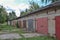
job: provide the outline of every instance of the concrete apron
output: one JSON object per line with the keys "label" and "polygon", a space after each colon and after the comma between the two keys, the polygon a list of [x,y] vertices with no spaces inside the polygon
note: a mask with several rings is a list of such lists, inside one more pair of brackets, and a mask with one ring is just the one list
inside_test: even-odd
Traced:
{"label": "concrete apron", "polygon": [[[0,39],[4,39],[2,40],[7,39],[15,39],[24,38],[17,33],[11,33],[9,34],[4,34],[0,35]],[[43,34],[33,33],[26,33],[24,34],[20,34],[22,35],[26,38],[34,37],[41,36],[45,36]]]}
{"label": "concrete apron", "polygon": [[26,38],[34,37],[41,36],[45,36],[43,34],[33,33],[24,33],[26,34],[21,34]]}
{"label": "concrete apron", "polygon": [[4,34],[0,35],[0,39],[4,39],[2,40],[7,39],[16,39],[23,38],[17,33],[12,33],[8,34]]}

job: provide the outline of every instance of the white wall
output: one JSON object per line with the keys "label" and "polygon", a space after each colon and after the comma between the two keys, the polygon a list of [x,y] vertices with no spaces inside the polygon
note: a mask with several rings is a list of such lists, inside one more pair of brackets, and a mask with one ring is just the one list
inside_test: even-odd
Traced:
{"label": "white wall", "polygon": [[56,13],[54,12],[56,11],[52,11],[47,13],[49,14],[48,17],[48,33],[52,36],[54,36],[55,32],[55,22],[54,18],[55,20],[55,15],[51,15]]}

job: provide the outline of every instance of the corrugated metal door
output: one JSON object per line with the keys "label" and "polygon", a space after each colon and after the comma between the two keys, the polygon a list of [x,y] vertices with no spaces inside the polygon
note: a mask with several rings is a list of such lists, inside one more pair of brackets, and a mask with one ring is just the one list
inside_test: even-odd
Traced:
{"label": "corrugated metal door", "polygon": [[38,18],[36,21],[37,26],[36,29],[37,27],[37,32],[45,34],[49,33],[48,32],[48,19],[46,18]]}
{"label": "corrugated metal door", "polygon": [[15,21],[13,21],[13,25],[15,28]]}
{"label": "corrugated metal door", "polygon": [[26,28],[26,20],[23,20],[23,28]]}
{"label": "corrugated metal door", "polygon": [[58,40],[60,40],[60,16],[57,16],[56,19],[56,36]]}
{"label": "corrugated metal door", "polygon": [[33,21],[34,20],[30,19],[28,21],[28,30],[29,32],[33,32],[34,30],[33,25]]}
{"label": "corrugated metal door", "polygon": [[22,25],[20,19],[18,22],[19,27],[21,28]]}
{"label": "corrugated metal door", "polygon": [[13,21],[13,26],[16,27],[16,21]]}

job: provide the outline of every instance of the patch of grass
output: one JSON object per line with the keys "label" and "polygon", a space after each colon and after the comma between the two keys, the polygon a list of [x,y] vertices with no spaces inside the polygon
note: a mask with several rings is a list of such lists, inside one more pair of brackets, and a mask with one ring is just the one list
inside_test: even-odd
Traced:
{"label": "patch of grass", "polygon": [[[38,37],[26,38],[14,39],[13,40],[56,40],[56,39],[51,37],[45,36],[40,36]],[[7,40],[11,40],[12,39],[5,39]]]}
{"label": "patch of grass", "polygon": [[39,36],[41,37],[37,37],[27,38],[21,38],[18,40],[56,40],[56,39],[51,37],[45,36]]}
{"label": "patch of grass", "polygon": [[0,25],[0,31],[3,30],[10,30],[15,29],[15,27],[7,25]]}
{"label": "patch of grass", "polygon": [[26,33],[21,29],[16,29],[18,30],[14,29],[17,30],[12,32],[17,33],[21,36],[24,37],[22,34]]}
{"label": "patch of grass", "polygon": [[2,31],[3,34],[3,32],[12,33],[17,33],[21,35],[21,34],[26,33],[21,29],[16,27],[10,26],[6,24],[1,25],[0,23],[0,35]]}
{"label": "patch of grass", "polygon": [[56,39],[51,37],[45,36],[40,36],[38,37],[26,38],[14,39],[12,40],[56,40]]}

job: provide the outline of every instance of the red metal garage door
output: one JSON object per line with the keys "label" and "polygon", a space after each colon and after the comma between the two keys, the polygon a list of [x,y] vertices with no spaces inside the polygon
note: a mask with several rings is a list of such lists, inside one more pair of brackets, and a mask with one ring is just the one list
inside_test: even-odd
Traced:
{"label": "red metal garage door", "polygon": [[57,16],[56,19],[56,36],[58,40],[60,40],[60,16]]}
{"label": "red metal garage door", "polygon": [[48,19],[46,18],[39,18],[37,19],[36,20],[36,26],[37,24],[36,28],[38,29],[36,29],[38,33],[40,33],[47,34],[48,32]]}

